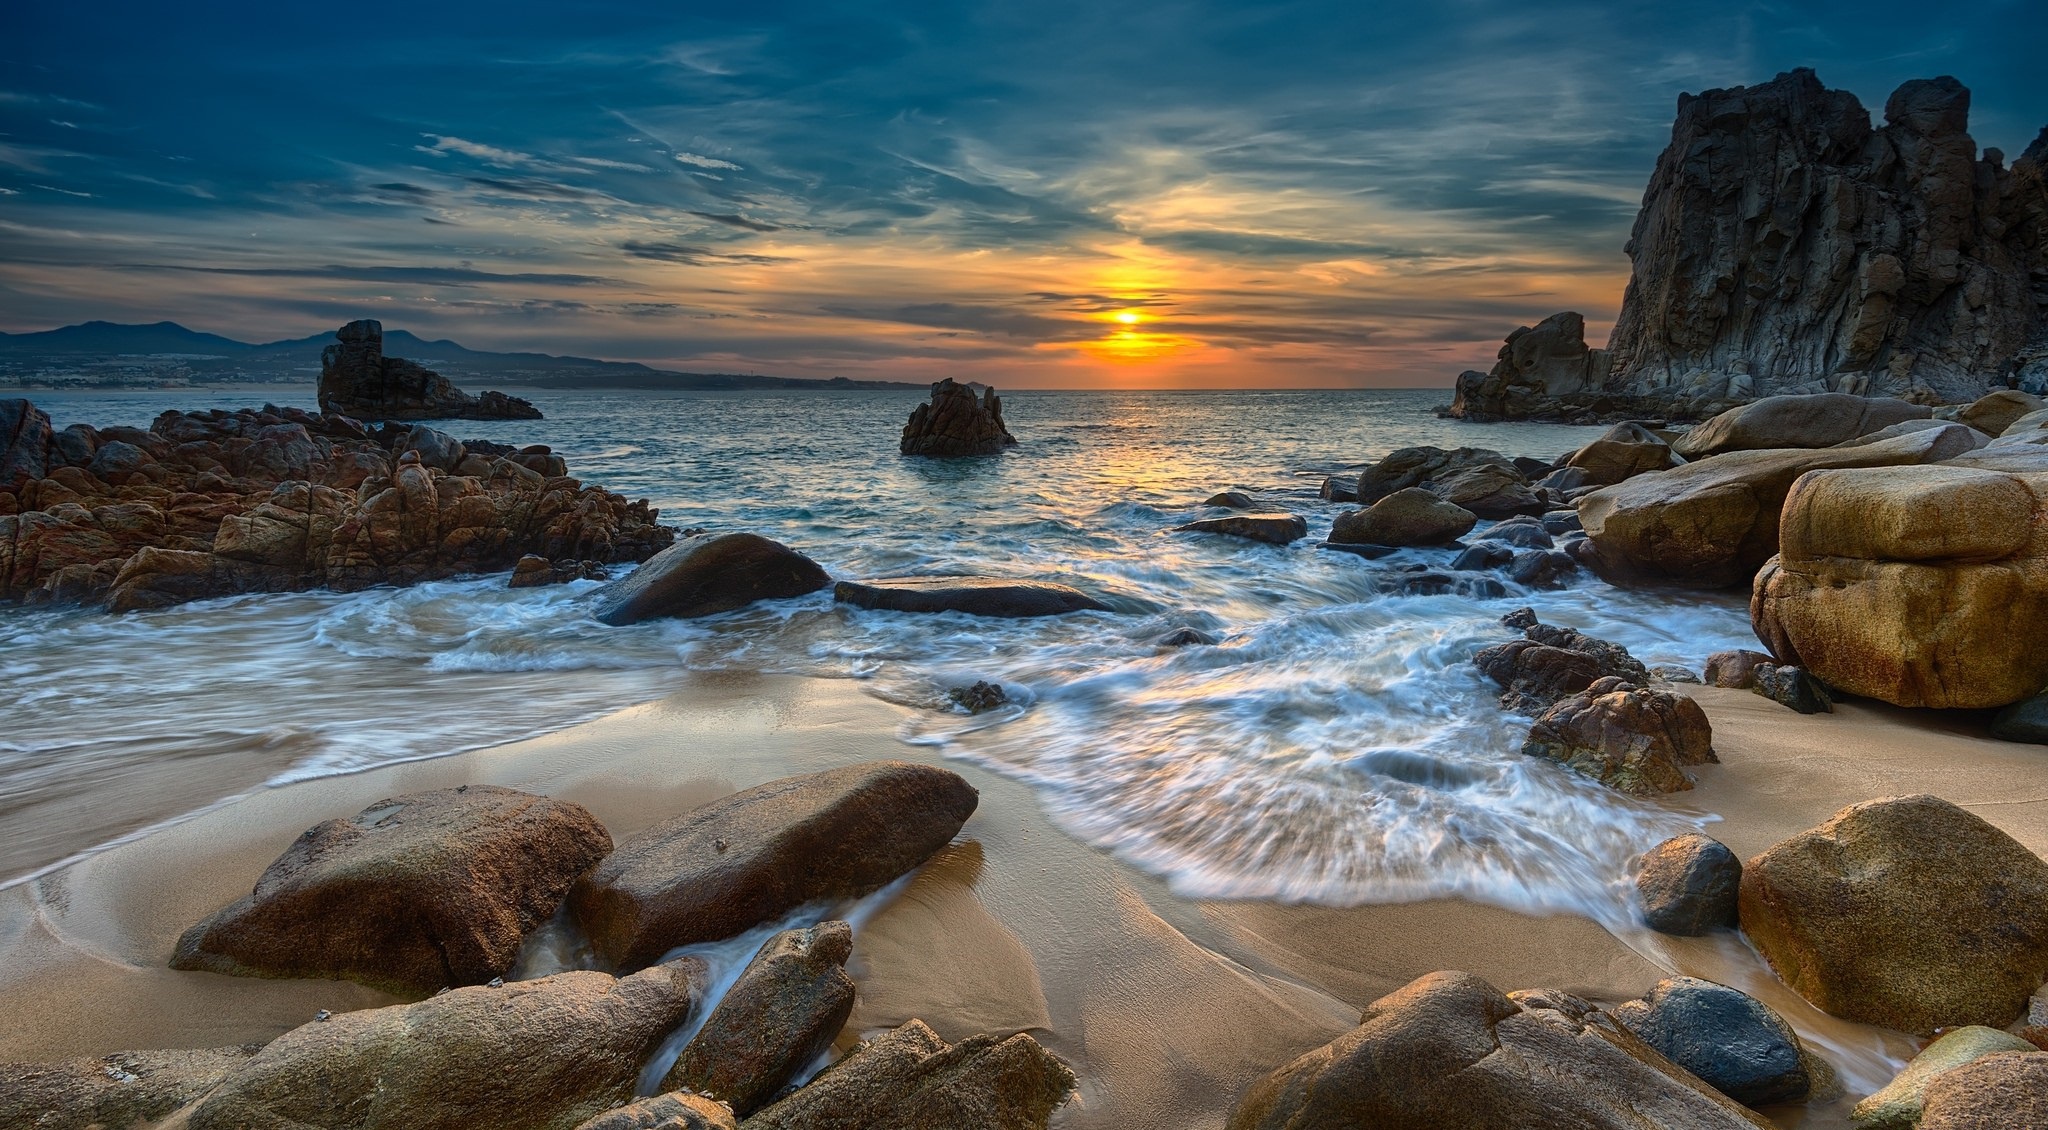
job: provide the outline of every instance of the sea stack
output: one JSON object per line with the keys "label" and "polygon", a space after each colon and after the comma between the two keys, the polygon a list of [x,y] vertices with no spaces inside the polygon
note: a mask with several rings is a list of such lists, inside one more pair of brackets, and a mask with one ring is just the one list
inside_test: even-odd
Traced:
{"label": "sea stack", "polygon": [[903,454],[933,457],[958,457],[997,454],[1018,443],[1004,424],[1001,400],[990,386],[963,384],[948,378],[933,384],[930,401],[915,408],[904,428],[899,449]]}
{"label": "sea stack", "polygon": [[484,419],[541,419],[543,414],[531,402],[493,390],[472,397],[439,373],[409,360],[384,356],[381,322],[364,318],[347,324],[336,331],[337,342],[324,350],[317,397],[322,410],[366,420]]}

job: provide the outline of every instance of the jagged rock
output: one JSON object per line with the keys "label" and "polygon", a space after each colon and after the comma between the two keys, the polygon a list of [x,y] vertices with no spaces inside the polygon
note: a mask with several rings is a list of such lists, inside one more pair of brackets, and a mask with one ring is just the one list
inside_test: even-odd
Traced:
{"label": "jagged rock", "polygon": [[1919,1130],[2010,1130],[2017,1127],[2048,1127],[2048,1054],[2014,1051],[1985,1056],[1932,1078],[1925,1089]]}
{"label": "jagged rock", "polygon": [[1587,1130],[1730,1130],[1770,1125],[1682,1070],[1591,1005],[1567,994],[1541,990],[1505,995],[1478,976],[1440,971],[1425,976],[1369,1005],[1357,1029],[1283,1067],[1251,1086],[1230,1115],[1227,1130],[1299,1130],[1371,1127],[1377,1130],[1488,1130],[1511,1127],[1572,1127]]}
{"label": "jagged rock", "polygon": [[1007,704],[1009,700],[1002,686],[988,681],[978,681],[970,686],[952,688],[946,693],[949,700],[971,714],[981,714]]}
{"label": "jagged rock", "polygon": [[748,532],[704,533],[682,539],[646,561],[626,577],[597,592],[595,617],[603,623],[620,626],[660,617],[694,618],[732,610],[761,600],[789,598],[817,591],[832,583],[828,574],[813,560],[778,542]]}
{"label": "jagged rock", "polygon": [[1000,578],[939,576],[891,578],[862,581],[838,581],[834,586],[834,600],[864,608],[923,613],[953,611],[1003,618],[1023,618],[1062,614],[1079,611],[1112,611],[1108,605],[1074,588],[1054,582]]}
{"label": "jagged rock", "polygon": [[1613,1018],[1664,1056],[1730,1098],[1751,1107],[1805,1101],[1813,1087],[1808,1055],[1793,1028],[1769,1006],[1735,989],[1682,975],[1660,981],[1644,998],[1615,1007]]}
{"label": "jagged rock", "polygon": [[1555,406],[1572,404],[1601,391],[1608,378],[1608,352],[1587,347],[1584,337],[1584,317],[1574,311],[1551,315],[1534,327],[1520,327],[1508,335],[1492,369],[1486,373],[1467,371],[1458,378],[1449,415],[1472,420],[1520,419],[1538,405],[1555,412]]}
{"label": "jagged rock", "polygon": [[1778,549],[1781,508],[1794,482],[1809,471],[1935,463],[1974,448],[1969,428],[1953,424],[1856,447],[1741,451],[1715,456],[1668,470],[1639,475],[1586,496],[1577,509],[1589,539],[1579,558],[1612,583],[1628,585],[1676,583],[1699,587],[1721,587],[1750,582],[1758,570]]}
{"label": "jagged rock", "polygon": [[877,761],[772,781],[697,808],[631,836],[570,891],[570,906],[600,959],[615,969],[642,966],[677,946],[725,938],[811,902],[854,897],[875,890],[922,863],[952,839],[977,806],[978,793],[959,776],[945,770],[897,761]]}
{"label": "jagged rock", "polygon": [[1759,572],[1753,585],[1752,620],[1760,639],[1778,656],[1803,667],[1831,687],[1903,706],[1997,708],[2030,697],[2048,686],[2048,489],[2048,473],[2012,474],[1953,465],[1816,472],[1797,481],[1783,508],[1779,557]]}
{"label": "jagged rock", "polygon": [[557,1130],[575,1125],[631,1100],[640,1065],[704,997],[707,972],[702,960],[687,957],[621,979],[586,970],[499,986],[459,988],[413,1004],[344,1013],[288,1031],[236,1069],[189,1114],[189,1130],[246,1130],[250,1128],[345,1127],[349,1130],[471,1130],[484,1123],[498,1130]]}
{"label": "jagged rock", "polygon": [[592,560],[570,560],[558,563],[530,553],[516,561],[507,586],[512,588],[540,587],[587,579],[606,580],[610,571],[603,563]]}
{"label": "jagged rock", "polygon": [[990,387],[971,384],[963,385],[948,377],[932,385],[930,401],[915,408],[902,432],[900,446],[901,454],[936,457],[954,457],[996,454],[1018,443],[1003,421],[1001,400]]}
{"label": "jagged rock", "polygon": [[[2041,1055],[2031,1044],[2017,1036],[1993,1028],[1971,1025],[1949,1030],[1930,1043],[1886,1087],[1858,1102],[1851,1113],[1859,1130],[1909,1130],[1923,1124],[1922,1119],[1931,1085],[1951,1073],[1992,1056],[2014,1054]],[[2010,1120],[2012,1111],[2005,1111],[2005,1119],[1991,1125],[2016,1130],[2028,1123]]]}
{"label": "jagged rock", "polygon": [[1923,795],[1880,799],[1846,807],[1820,826],[1786,839],[1744,865],[1740,890],[1741,927],[1787,985],[1823,1010],[1848,1019],[1923,1034],[1962,1024],[2004,1026],[2021,1016],[2048,967],[2048,864],[1984,819],[1937,797]]}
{"label": "jagged rock", "polygon": [[1766,653],[1750,650],[1731,650],[1712,654],[1706,659],[1704,680],[1707,685],[1732,689],[1749,689],[1755,685],[1755,670],[1759,665],[1776,663],[1774,657]]}
{"label": "jagged rock", "polygon": [[1671,446],[1653,432],[1637,423],[1627,422],[1615,425],[1596,439],[1577,450],[1567,460],[1566,469],[1580,471],[1584,481],[1573,485],[1613,485],[1639,474],[1668,468],[1675,463]]}
{"label": "jagged rock", "polygon": [[56,1063],[0,1064],[0,1126],[37,1130],[123,1130],[136,1125],[151,1125],[205,1095],[259,1049],[259,1045],[210,1049],[126,1052]]}
{"label": "jagged rock", "polygon": [[746,1130],[1043,1130],[1053,1112],[1070,1098],[1076,1084],[1072,1072],[1026,1033],[1003,1038],[982,1034],[949,1046],[924,1024],[914,1019],[855,1048],[808,1085],[746,1120]]}
{"label": "jagged rock", "polygon": [[[50,418],[26,399],[0,399],[0,490],[17,490],[29,481],[44,478],[48,472],[54,435]],[[85,460],[91,460],[92,452],[86,451]]]}
{"label": "jagged rock", "polygon": [[530,402],[498,392],[486,392],[480,397],[468,395],[439,373],[405,359],[384,357],[382,323],[366,319],[349,323],[336,332],[337,342],[324,350],[317,398],[323,411],[369,420],[478,419],[541,419],[543,414]]}
{"label": "jagged rock", "polygon": [[1520,752],[1552,760],[1617,790],[1635,795],[1656,795],[1692,789],[1693,784],[1683,767],[1714,762],[1710,726],[1702,709],[1690,699],[1673,693],[1634,686],[1619,677],[1606,677],[1595,681],[1585,690],[1556,702],[1537,717]]}
{"label": "jagged rock", "polygon": [[1833,447],[1895,425],[1932,417],[1928,408],[1889,398],[1870,398],[1842,393],[1773,396],[1723,412],[1681,436],[1671,450],[1690,461],[1735,451]]}
{"label": "jagged rock", "polygon": [[855,985],[843,969],[853,943],[851,926],[844,921],[830,921],[811,928],[784,931],[765,943],[665,1075],[662,1089],[707,1095],[727,1103],[740,1118],[763,1106],[831,1046],[854,1007]]}
{"label": "jagged rock", "polygon": [[2048,407],[2048,402],[2038,396],[2017,390],[2001,389],[1986,394],[1963,409],[1956,417],[1957,421],[1993,437],[2000,437],[2019,420]]}
{"label": "jagged rock", "polygon": [[1795,665],[1759,664],[1753,668],[1750,688],[1755,693],[1779,703],[1801,714],[1833,713],[1833,699],[1825,684],[1800,667]]}
{"label": "jagged rock", "polygon": [[1227,517],[1200,520],[1175,527],[1177,531],[1207,532],[1283,545],[1307,536],[1307,524],[1305,518],[1292,514],[1244,514]]}
{"label": "jagged rock", "polygon": [[479,984],[511,971],[526,933],[552,917],[572,883],[612,850],[611,837],[583,806],[489,785],[471,785],[382,799],[350,819],[328,821],[308,829],[259,878],[252,893],[185,932],[170,963],[175,968],[254,976],[344,978],[401,992],[426,993],[451,985]]}
{"label": "jagged rock", "polygon": [[1349,544],[1359,543],[1392,546],[1435,545],[1454,541],[1472,528],[1478,520],[1475,514],[1424,489],[1410,487],[1382,496],[1365,510],[1341,512],[1333,522],[1329,540],[1334,543]]}
{"label": "jagged rock", "polygon": [[1636,886],[1644,924],[1661,933],[1682,936],[1699,936],[1737,926],[1737,900],[1742,864],[1725,845],[1701,833],[1687,833],[1663,841],[1640,858]]}
{"label": "jagged rock", "polygon": [[1505,689],[1499,699],[1505,709],[1538,714],[1561,699],[1583,692],[1601,678],[1618,678],[1626,685],[1640,687],[1649,684],[1648,670],[1621,646],[1569,629],[1538,623],[1532,609],[1518,609],[1502,619],[1505,625],[1523,629],[1525,638],[1489,647],[1475,654],[1473,663]]}
{"label": "jagged rock", "polygon": [[734,1112],[726,1104],[698,1095],[679,1093],[668,1093],[628,1103],[579,1124],[575,1130],[738,1130]]}

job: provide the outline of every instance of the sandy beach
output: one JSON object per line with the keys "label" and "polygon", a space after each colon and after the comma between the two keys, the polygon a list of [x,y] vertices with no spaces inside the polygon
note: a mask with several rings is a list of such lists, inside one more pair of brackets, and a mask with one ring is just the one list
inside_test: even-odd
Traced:
{"label": "sandy beach", "polygon": [[[1538,918],[1458,900],[1347,908],[1191,900],[1051,827],[1025,785],[950,760],[981,792],[980,807],[959,837],[858,933],[851,965],[861,993],[844,1039],[920,1017],[949,1039],[980,1032],[1031,1031],[1077,1069],[1082,1095],[1057,1118],[1063,1127],[1218,1127],[1241,1090],[1271,1068],[1351,1027],[1361,1005],[1427,971],[1463,968],[1507,988],[1557,987],[1609,1004],[1637,996],[1670,969],[1730,982],[1769,1001],[1836,1060],[1853,1095],[1911,1052],[1908,1039],[1821,1016],[1773,981],[1739,941],[1614,935],[1575,916]],[[907,711],[865,695],[854,681],[767,677],[706,677],[678,694],[534,741],[259,791],[0,893],[0,1060],[46,1060],[140,1048],[217,1046],[270,1039],[320,1010],[371,1007],[398,999],[348,983],[241,979],[167,969],[164,960],[184,927],[245,891],[266,863],[306,827],[393,794],[465,783],[494,783],[578,800],[621,836],[690,806],[765,780],[879,757],[934,761],[932,751],[896,738]],[[1988,817],[2036,851],[2048,850],[2048,800],[2036,794],[2039,750],[1986,740],[1956,721],[1857,703],[1805,718],[1751,693],[1700,688],[1722,760],[1675,802],[1726,817],[1710,830],[1745,857],[1855,801],[1892,793],[1935,791]],[[1774,1112],[1787,1127],[1837,1125],[1840,1102]]]}

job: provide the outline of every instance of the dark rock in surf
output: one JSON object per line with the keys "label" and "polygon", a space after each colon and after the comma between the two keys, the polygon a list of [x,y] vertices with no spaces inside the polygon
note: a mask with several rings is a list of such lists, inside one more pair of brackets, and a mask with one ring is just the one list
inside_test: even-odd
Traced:
{"label": "dark rock in surf", "polygon": [[1621,646],[1573,630],[1539,623],[1531,609],[1519,609],[1503,618],[1503,624],[1524,629],[1524,638],[1489,647],[1474,655],[1474,664],[1504,689],[1500,697],[1503,708],[1522,713],[1538,714],[1560,699],[1583,692],[1600,678],[1614,677],[1635,688],[1649,685],[1649,671]]}
{"label": "dark rock in surf", "polygon": [[832,581],[814,561],[778,542],[750,533],[705,534],[683,539],[652,557],[626,577],[598,591],[595,618],[608,625],[624,625],[661,617],[695,618],[736,609],[760,600],[785,599],[820,590]]}
{"label": "dark rock in surf", "polygon": [[972,714],[979,714],[1000,708],[1010,701],[1001,685],[985,681],[978,681],[970,686],[952,688],[946,693],[950,702]]}
{"label": "dark rock in surf", "polygon": [[763,945],[662,1080],[662,1090],[704,1094],[728,1103],[742,1119],[766,1103],[831,1046],[853,1010],[855,985],[843,968],[853,945],[852,927],[844,921],[829,921],[814,927],[780,932]]}
{"label": "dark rock in surf", "polygon": [[507,586],[512,588],[540,587],[567,583],[578,580],[606,580],[610,570],[604,563],[592,560],[570,560],[558,563],[539,556],[528,554],[515,563]]}
{"label": "dark rock in surf", "polygon": [[1214,645],[1217,641],[1214,636],[1195,628],[1185,626],[1173,630],[1155,640],[1157,646],[1169,648],[1178,648],[1192,646]]}
{"label": "dark rock in surf", "polygon": [[1258,503],[1250,494],[1238,491],[1225,491],[1212,496],[1201,505],[1208,507],[1219,507],[1237,510],[1252,510],[1257,508]]}
{"label": "dark rock in surf", "polygon": [[1644,924],[1661,933],[1679,936],[1700,936],[1719,929],[1733,929],[1737,923],[1737,900],[1742,869],[1740,861],[1724,844],[1700,833],[1687,833],[1663,841],[1639,858],[1636,888]]}
{"label": "dark rock in surf", "polygon": [[366,319],[349,323],[336,332],[337,342],[324,349],[317,396],[322,410],[365,420],[482,419],[541,419],[543,414],[528,401],[494,391],[471,397],[440,374],[406,359],[384,357],[381,322]]}
{"label": "dark rock in surf", "polygon": [[926,613],[950,611],[1004,618],[1023,618],[1062,614],[1079,611],[1112,611],[1108,605],[1070,586],[1052,582],[998,578],[941,576],[890,578],[867,581],[839,581],[834,587],[834,599],[863,608]]}
{"label": "dark rock in surf", "polygon": [[1242,514],[1226,517],[1200,520],[1175,527],[1177,531],[1206,532],[1283,545],[1307,536],[1308,529],[1306,520],[1300,516],[1291,514]]}
{"label": "dark rock in surf", "polygon": [[1473,513],[1421,488],[1406,488],[1378,498],[1367,509],[1340,513],[1333,522],[1328,541],[1334,544],[1362,544],[1396,546],[1438,545],[1453,542],[1470,530],[1479,519]]}
{"label": "dark rock in surf", "polygon": [[997,454],[1018,443],[1004,424],[1001,400],[990,387],[959,383],[949,377],[933,384],[929,402],[916,407],[903,430],[900,443],[901,454],[932,457],[959,457]]}
{"label": "dark rock in surf", "polygon": [[1555,702],[1536,719],[1520,752],[1552,760],[1619,791],[1642,797],[1688,790],[1694,787],[1684,767],[1715,762],[1708,719],[1698,705],[1682,695],[1630,685],[1621,678],[1607,677],[1595,681],[1583,691]]}

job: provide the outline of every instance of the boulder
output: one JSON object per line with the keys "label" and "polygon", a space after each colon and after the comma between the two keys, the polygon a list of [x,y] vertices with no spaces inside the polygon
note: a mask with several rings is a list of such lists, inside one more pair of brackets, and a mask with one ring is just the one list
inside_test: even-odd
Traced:
{"label": "boulder", "polygon": [[1518,584],[1532,588],[1551,589],[1564,587],[1568,579],[1578,571],[1575,559],[1564,551],[1531,549],[1515,554],[1507,569],[1509,577]]}
{"label": "boulder", "polygon": [[1755,671],[1758,665],[1775,663],[1775,659],[1767,653],[1749,650],[1731,650],[1712,654],[1706,660],[1704,678],[1706,685],[1731,689],[1749,689],[1755,685]]}
{"label": "boulder", "polygon": [[1751,687],[1754,693],[1773,700],[1801,714],[1833,713],[1833,699],[1826,686],[1801,667],[1794,665],[1759,664],[1753,669]]}
{"label": "boulder", "polygon": [[1553,546],[1555,539],[1539,519],[1524,516],[1497,522],[1480,532],[1475,540],[1490,541],[1526,549],[1547,549]]}
{"label": "boulder", "polygon": [[1982,818],[1937,797],[1923,795],[1887,798],[1846,807],[1823,824],[1779,843],[1744,866],[1740,890],[1741,928],[1787,984],[1821,1009],[1843,1018],[1923,1034],[1959,1024],[2003,1026],[2018,1018],[2048,973],[2048,864]]}
{"label": "boulder", "polygon": [[[1936,418],[1906,420],[1840,443],[1833,446],[1844,448],[1863,446],[1922,431],[1945,429],[1955,422]],[[1959,456],[1983,448],[1991,442],[1990,437],[1975,429],[1962,425],[1965,429],[1961,434],[1950,432],[1951,442],[1959,440],[1967,446],[1968,450],[1958,452]]]}
{"label": "boulder", "polygon": [[606,580],[609,575],[609,568],[596,560],[568,560],[558,563],[530,553],[515,562],[508,583],[509,588],[538,587],[568,583],[579,580]]}
{"label": "boulder", "polygon": [[2048,402],[2030,393],[2009,389],[2001,389],[1986,394],[1964,408],[1956,417],[1958,421],[1992,437],[2001,437],[2013,425],[2024,417],[2048,407]]}
{"label": "boulder", "polygon": [[931,576],[836,582],[834,600],[869,609],[925,613],[951,611],[1002,618],[1024,618],[1082,611],[1112,611],[1108,605],[1068,585],[1045,581],[959,576]]}
{"label": "boulder", "polygon": [[1628,585],[1675,583],[1698,587],[1722,587],[1749,582],[1763,563],[1778,551],[1780,511],[1795,481],[1810,471],[1844,468],[1887,467],[1937,462],[1970,449],[1967,429],[1955,424],[1857,447],[1739,451],[1636,477],[1581,498],[1577,510],[1590,540],[1583,559],[1610,582]]}
{"label": "boulder", "polygon": [[1472,528],[1478,520],[1476,515],[1422,488],[1406,488],[1382,497],[1363,510],[1343,512],[1334,520],[1329,540],[1336,543],[1359,543],[1398,546],[1445,544],[1454,541]]}
{"label": "boulder", "polygon": [[1702,680],[1699,674],[1681,665],[1660,664],[1649,667],[1649,672],[1653,680],[1669,684],[1702,685]]}
{"label": "boulder", "polygon": [[843,969],[853,944],[852,928],[844,921],[829,921],[812,928],[783,931],[765,943],[664,1077],[662,1089],[707,1095],[728,1104],[740,1118],[763,1106],[830,1047],[849,1017],[855,998],[855,984]]}
{"label": "boulder", "polygon": [[152,1125],[213,1090],[225,1077],[257,1051],[260,1045],[209,1049],[127,1052],[56,1063],[0,1064],[0,1126],[39,1130],[120,1130],[139,1125]]}
{"label": "boulder", "polygon": [[1687,833],[1663,841],[1637,860],[1636,888],[1644,924],[1661,933],[1680,936],[1702,936],[1719,929],[1732,929],[1738,925],[1737,903],[1742,864],[1724,844],[1700,833]]}
{"label": "boulder", "polygon": [[738,1130],[735,1115],[730,1107],[714,1099],[688,1093],[670,1093],[638,1100],[596,1116],[578,1125],[575,1130]]}
{"label": "boulder", "polygon": [[1671,447],[1658,435],[1638,423],[1624,422],[1613,426],[1596,439],[1577,450],[1568,458],[1566,466],[1582,473],[1583,481],[1572,485],[1613,485],[1639,474],[1665,469],[1675,464]]}
{"label": "boulder", "polygon": [[471,1130],[482,1122],[498,1130],[555,1130],[576,1125],[631,1100],[641,1065],[661,1041],[699,1005],[705,993],[706,967],[696,958],[684,958],[619,979],[594,971],[569,972],[530,981],[455,989],[416,1003],[345,1013],[303,1025],[280,1036],[228,1075],[189,1115],[188,1130],[246,1130],[251,1127],[345,1127],[349,1130]]}
{"label": "boulder", "polygon": [[374,804],[350,819],[328,821],[310,828],[264,871],[251,894],[184,932],[171,959],[172,968],[251,976],[345,978],[403,993],[427,993],[452,985],[478,984],[511,971],[526,933],[553,916],[571,885],[612,849],[610,835],[581,805],[494,786],[473,785],[393,797]]}
{"label": "boulder", "polygon": [[1832,447],[1905,421],[1930,419],[1932,411],[1926,407],[1891,398],[1872,398],[1844,393],[1772,396],[1729,410],[1683,434],[1671,448],[1684,459],[1695,460],[1734,451],[1774,449],[1808,449]]}
{"label": "boulder", "polygon": [[1989,726],[1990,736],[2007,741],[2048,745],[2048,694],[2041,694],[2015,703],[1999,711]]}
{"label": "boulder", "polygon": [[1550,504],[1532,490],[1520,469],[1511,464],[1503,466],[1489,464],[1448,471],[1424,488],[1445,500],[1482,518],[1498,519],[1518,515],[1535,515],[1547,510]]}
{"label": "boulder", "polygon": [[950,688],[947,693],[948,700],[970,714],[981,714],[1008,704],[1010,700],[1001,685],[984,680],[979,680],[970,686]]}
{"label": "boulder", "polygon": [[1228,517],[1198,520],[1174,528],[1178,531],[1206,532],[1283,545],[1307,536],[1307,521],[1295,514],[1242,514]]}
{"label": "boulder", "polygon": [[1206,507],[1218,507],[1236,510],[1252,510],[1257,508],[1258,502],[1250,494],[1239,491],[1226,491],[1213,495],[1201,504]]}
{"label": "boulder", "polygon": [[2048,1053],[2015,1051],[1988,1055],[1933,1077],[1925,1089],[1919,1130],[2010,1130],[2017,1127],[2048,1127]]}
{"label": "boulder", "polygon": [[1739,990],[1682,975],[1660,981],[1643,999],[1622,1004],[1611,1012],[1614,1019],[1668,1059],[1735,1101],[1751,1107],[1805,1101],[1813,1088],[1808,1055],[1792,1027],[1770,1007]]}
{"label": "boulder", "polygon": [[1785,500],[1778,559],[1756,575],[1751,613],[1758,635],[1773,652],[1843,691],[1905,706],[1984,708],[2018,702],[2048,685],[2048,473],[2012,474],[1955,465],[1815,472],[1797,481]]}
{"label": "boulder", "polygon": [[1370,1127],[1374,1130],[1498,1130],[1510,1127],[1569,1127],[1596,1130],[1756,1128],[1770,1125],[1676,1066],[1597,1009],[1564,993],[1530,992],[1507,996],[1480,978],[1465,973],[1437,972],[1425,976],[1369,1005],[1357,1029],[1294,1060],[1251,1086],[1228,1117],[1227,1130],[1301,1130]]}
{"label": "boulder", "polygon": [[[2025,1040],[2001,1030],[1980,1026],[1965,1026],[1946,1032],[1925,1047],[1890,1084],[1856,1104],[1851,1115],[1860,1130],[1911,1130],[1921,1122],[1931,1084],[1952,1072],[1989,1057],[2016,1053],[2048,1059]],[[2003,1128],[2017,1128],[2028,1124],[2016,1121],[2001,1121],[1991,1124]]]}
{"label": "boulder", "polygon": [[1700,707],[1690,699],[1673,693],[1632,686],[1618,677],[1595,680],[1586,690],[1556,702],[1536,718],[1522,747],[1522,754],[1550,759],[1622,792],[1645,796],[1688,790],[1693,786],[1683,767],[1714,762],[1709,722]]}
{"label": "boulder", "polygon": [[465,393],[440,374],[408,360],[384,357],[382,323],[366,319],[349,323],[336,332],[336,342],[324,349],[317,396],[322,410],[365,420],[480,419],[541,419],[543,414],[527,400],[491,391],[478,398]]}
{"label": "boulder", "polygon": [[903,430],[900,443],[901,454],[932,457],[958,457],[997,454],[1018,443],[1003,421],[1001,400],[991,387],[960,383],[948,377],[932,385],[929,403],[916,406]]}
{"label": "boulder", "polygon": [[1614,677],[1631,686],[1646,686],[1649,681],[1648,670],[1622,647],[1572,630],[1537,622],[1533,612],[1522,608],[1502,620],[1511,627],[1523,627],[1525,638],[1489,647],[1474,655],[1474,664],[1504,689],[1500,699],[1503,708],[1524,713],[1539,713],[1563,698],[1580,693],[1602,678]]}
{"label": "boulder", "polygon": [[595,618],[616,627],[659,617],[694,618],[732,610],[761,600],[789,598],[824,589],[832,580],[816,562],[776,541],[750,533],[704,533],[681,539],[645,562],[626,577],[597,592]]}
{"label": "boulder", "polygon": [[1426,487],[1449,474],[1482,468],[1489,468],[1518,480],[1524,479],[1510,458],[1490,449],[1465,447],[1446,449],[1426,445],[1398,449],[1379,460],[1359,474],[1348,501],[1369,505],[1398,491],[1414,487]]}
{"label": "boulder", "polygon": [[896,761],[877,761],[772,781],[697,808],[631,836],[571,890],[570,905],[600,961],[617,968],[642,967],[677,946],[726,938],[812,902],[846,899],[869,893],[923,863],[956,835],[976,806],[979,794],[959,776],[942,769]]}
{"label": "boulder", "polygon": [[1069,1069],[1028,1035],[1021,1033],[1004,1038],[982,1034],[949,1046],[921,1021],[913,1020],[857,1047],[810,1083],[745,1121],[749,1130],[1044,1130],[1052,1114],[1073,1094],[1075,1078]]}

